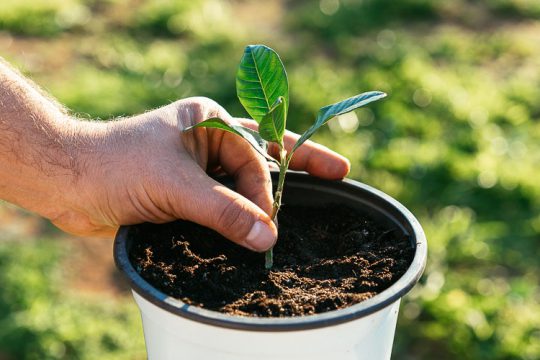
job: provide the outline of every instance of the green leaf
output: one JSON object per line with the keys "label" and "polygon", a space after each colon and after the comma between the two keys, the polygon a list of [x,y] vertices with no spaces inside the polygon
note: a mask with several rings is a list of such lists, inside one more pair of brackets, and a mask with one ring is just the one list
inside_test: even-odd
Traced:
{"label": "green leaf", "polygon": [[378,91],[372,91],[363,93],[334,104],[328,105],[320,109],[315,122],[299,139],[295,144],[290,152],[291,156],[294,151],[312,136],[317,130],[331,119],[335,117],[349,112],[365,105],[369,103],[380,99],[386,97],[385,93]]}
{"label": "green leaf", "polygon": [[280,96],[284,98],[284,113],[287,114],[289,99],[288,81],[285,69],[278,54],[270,48],[263,45],[250,45],[245,48],[244,53],[239,65],[236,80],[236,86],[238,98],[250,116],[259,123],[260,123],[269,112]]}
{"label": "green leaf", "polygon": [[259,133],[262,138],[268,141],[274,142],[283,145],[283,137],[285,133],[285,115],[285,102],[284,97],[280,96],[272,107],[270,111],[264,116],[259,125]]}
{"label": "green leaf", "polygon": [[238,125],[230,125],[223,120],[219,118],[211,118],[192,126],[188,127],[183,130],[184,132],[192,130],[194,128],[198,128],[202,127],[219,129],[233,133],[240,136],[246,140],[254,149],[262,155],[268,160],[278,164],[280,163],[278,162],[267,153],[268,147],[268,143],[260,136],[258,132],[253,130],[249,128]]}
{"label": "green leaf", "polygon": [[189,131],[195,128],[204,127],[211,128],[215,128],[231,132],[236,134],[236,131],[227,123],[223,120],[219,118],[210,118],[203,121],[192,126],[187,127],[182,131],[185,132]]}

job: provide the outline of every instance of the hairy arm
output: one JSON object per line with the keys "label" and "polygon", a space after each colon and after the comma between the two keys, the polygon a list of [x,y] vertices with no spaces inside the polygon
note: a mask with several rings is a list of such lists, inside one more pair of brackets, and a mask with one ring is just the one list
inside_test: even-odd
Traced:
{"label": "hairy arm", "polygon": [[[146,222],[160,223],[180,219],[190,220],[213,229],[238,244],[257,251],[264,251],[273,245],[277,237],[277,229],[268,215],[272,208],[272,190],[268,163],[250,145],[238,136],[213,129],[199,129],[186,133],[181,132],[185,127],[212,117],[219,117],[230,122],[241,122],[247,126],[258,126],[254,121],[233,118],[218,104],[210,99],[197,97],[180,100],[158,109],[137,116],[110,122],[81,121],[70,116],[57,104],[6,64],[0,61],[0,199],[6,200],[46,217],[64,231],[80,235],[114,235],[118,226]],[[330,150],[308,141],[298,149],[291,164],[291,169],[307,171],[322,178],[339,179],[346,175],[349,169],[348,161]],[[223,186],[207,175],[208,170],[224,171],[235,178],[237,193]],[[298,138],[297,134],[287,133],[284,143],[290,148]]]}
{"label": "hairy arm", "polygon": [[55,204],[65,203],[66,191],[76,179],[78,169],[74,156],[71,141],[76,131],[75,121],[67,115],[65,111],[53,101],[46,97],[33,85],[0,59],[0,198],[16,204],[49,218],[55,218],[60,210],[55,208]]}

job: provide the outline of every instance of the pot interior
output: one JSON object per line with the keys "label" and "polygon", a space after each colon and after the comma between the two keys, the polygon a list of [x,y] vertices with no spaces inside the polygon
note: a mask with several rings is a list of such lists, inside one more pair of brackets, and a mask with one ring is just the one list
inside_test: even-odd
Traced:
{"label": "pot interior", "polygon": [[[263,329],[286,330],[312,328],[328,322],[343,322],[367,315],[392,304],[412,288],[422,274],[426,260],[427,249],[424,233],[414,216],[402,205],[384,193],[368,186],[351,180],[337,181],[328,181],[312,177],[304,173],[288,172],[283,197],[283,203],[310,206],[329,204],[341,204],[355,209],[384,226],[399,229],[409,240],[411,246],[415,251],[415,256],[407,272],[390,287],[372,298],[348,308],[296,318],[252,318],[236,317],[188,305],[176,299],[171,298],[151,286],[135,271],[128,257],[132,243],[133,234],[142,228],[146,231],[157,225],[146,224],[122,227],[118,233],[115,242],[115,260],[118,266],[127,277],[133,289],[147,300],[175,314],[215,325],[237,328]],[[234,180],[228,176],[217,179],[227,186],[234,189]],[[277,180],[277,173],[272,173],[273,179]]]}

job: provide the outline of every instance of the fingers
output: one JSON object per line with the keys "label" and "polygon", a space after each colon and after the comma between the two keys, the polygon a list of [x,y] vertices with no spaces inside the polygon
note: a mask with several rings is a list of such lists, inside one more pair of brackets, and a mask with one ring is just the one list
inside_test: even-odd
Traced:
{"label": "fingers", "polygon": [[220,148],[218,149],[219,161],[222,169],[228,174],[234,177],[237,191],[253,202],[269,215],[272,211],[273,196],[272,193],[272,182],[268,166],[265,159],[260,155],[245,141],[234,134],[228,133],[224,133]]}
{"label": "fingers", "polygon": [[[311,175],[330,180],[335,180],[344,178],[350,172],[350,163],[348,159],[330,150],[324,146],[308,140],[295,151],[291,160],[290,167],[293,170],[307,171]],[[290,151],[300,136],[290,131],[286,131],[284,142],[285,148]],[[239,119],[242,125],[256,130],[258,126],[256,122],[252,120],[243,119]],[[271,143],[269,147],[269,152],[271,156],[279,158],[279,150],[276,144]]]}
{"label": "fingers", "polygon": [[[219,169],[234,177],[237,193],[221,185],[207,176],[200,167],[196,171],[200,177],[195,181],[189,180],[199,192],[199,196],[193,193],[187,194],[190,201],[205,201],[198,204],[189,204],[185,210],[189,219],[205,226],[212,228],[231,240],[250,249],[257,251],[263,251],[273,246],[277,237],[277,229],[268,215],[272,210],[273,197],[270,173],[265,159],[254,150],[246,141],[234,134],[214,129],[194,129],[195,134],[208,134],[208,167]],[[237,120],[233,118],[219,105],[206,99],[200,99],[194,98],[205,106],[193,116],[198,120],[210,117],[218,117],[230,124],[238,124]]]}
{"label": "fingers", "polygon": [[234,242],[249,249],[256,251],[264,251],[273,246],[277,238],[277,230],[270,218],[263,210],[243,196],[231,190],[212,179],[200,168],[190,169],[191,185],[188,191],[181,189],[178,198],[183,200],[178,211],[180,217],[213,229]]}
{"label": "fingers", "polygon": [[[349,160],[324,146],[308,140],[295,151],[291,160],[290,167],[293,170],[297,170],[306,171],[312,175],[318,177],[333,180],[343,179],[350,172],[350,164]],[[294,133],[287,131],[284,140],[285,148],[289,151],[294,145],[300,136]],[[277,150],[272,149],[273,152],[277,153]]]}
{"label": "fingers", "polygon": [[[234,177],[237,191],[248,199],[252,201],[268,214],[271,214],[273,201],[271,177],[266,160],[252,148],[250,144],[237,135],[219,130],[213,129],[207,129],[214,134],[209,144],[210,148],[209,152],[211,156],[209,165],[217,164],[222,171]],[[223,108],[218,106],[215,115],[230,124],[239,124],[237,120],[229,115]]]}

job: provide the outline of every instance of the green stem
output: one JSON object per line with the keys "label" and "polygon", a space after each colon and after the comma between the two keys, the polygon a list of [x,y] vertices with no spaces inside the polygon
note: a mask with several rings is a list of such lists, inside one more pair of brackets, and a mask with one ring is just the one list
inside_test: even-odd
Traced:
{"label": "green stem", "polygon": [[[286,173],[290,162],[290,157],[287,157],[287,152],[285,148],[280,144],[280,158],[279,175],[277,187],[276,191],[274,195],[274,199],[272,213],[271,218],[277,226],[277,216],[281,206],[281,201]],[[273,264],[273,248],[270,248],[265,254],[265,268],[268,269],[272,268]]]}

